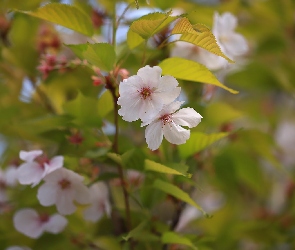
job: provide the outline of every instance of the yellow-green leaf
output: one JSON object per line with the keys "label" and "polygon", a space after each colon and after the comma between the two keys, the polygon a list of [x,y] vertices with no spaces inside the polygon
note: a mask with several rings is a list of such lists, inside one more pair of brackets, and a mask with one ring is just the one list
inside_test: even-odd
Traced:
{"label": "yellow-green leaf", "polygon": [[163,74],[165,75],[169,75],[174,76],[174,77],[179,79],[191,81],[200,82],[211,84],[222,88],[230,92],[231,93],[236,94],[239,92],[237,91],[227,87],[220,82],[219,81],[205,66],[194,61],[189,60],[181,58],[173,57],[174,58],[169,58],[162,61],[159,65],[162,69]]}
{"label": "yellow-green leaf", "polygon": [[113,46],[109,44],[105,43],[98,43],[94,44],[86,43],[87,44],[69,45],[65,45],[70,48],[71,48],[74,53],[80,58],[82,59],[86,59],[89,63],[94,65],[105,71],[110,71],[112,70],[116,60],[116,55]]}
{"label": "yellow-green leaf", "polygon": [[189,178],[192,176],[190,174],[181,172],[174,169],[161,164],[155,162],[147,159],[145,161],[145,170],[157,172],[162,173],[168,174],[179,175],[185,176]]}
{"label": "yellow-green leaf", "polygon": [[174,232],[168,231],[163,234],[161,240],[163,244],[179,244],[188,246],[195,250],[199,249],[191,242],[191,240]]}
{"label": "yellow-green leaf", "polygon": [[195,207],[201,211],[205,216],[208,216],[206,212],[186,193],[182,190],[176,186],[167,182],[165,182],[159,179],[158,179],[153,183],[153,187],[162,191],[174,197]]}
{"label": "yellow-green leaf", "polygon": [[179,40],[182,41],[188,42],[198,46],[214,54],[222,57],[226,59],[228,62],[233,63],[234,61],[227,57],[221,50],[214,36],[210,30],[210,29],[205,26],[206,25],[198,24],[192,25],[187,18],[184,17],[179,20],[173,29],[171,33],[172,34],[181,34],[181,36]]}
{"label": "yellow-green leaf", "polygon": [[212,144],[217,141],[229,135],[227,134],[229,133],[220,133],[206,134],[198,132],[193,132],[190,137],[188,141],[184,144],[183,144],[178,147],[181,158],[184,159],[194,154],[199,152]]}
{"label": "yellow-green leaf", "polygon": [[178,18],[179,17],[173,17],[169,16],[171,12],[165,13],[160,13],[156,12],[158,13],[151,13],[142,17],[131,24],[130,29],[134,32],[140,35],[142,38],[147,39],[155,34],[165,27],[170,23]]}
{"label": "yellow-green leaf", "polygon": [[17,11],[51,22],[63,26],[81,33],[88,36],[93,36],[93,26],[90,17],[80,10],[74,6],[69,5],[65,4],[54,3],[50,3],[41,7],[34,11],[23,11],[17,10]]}
{"label": "yellow-green leaf", "polygon": [[97,106],[98,110],[98,114],[103,118],[111,111],[112,111],[114,107],[113,102],[112,96],[110,92],[111,91],[105,91],[102,95],[98,100]]}
{"label": "yellow-green leaf", "polygon": [[132,49],[138,46],[144,42],[145,41],[141,36],[130,29],[129,28],[127,35],[127,43],[130,49]]}
{"label": "yellow-green leaf", "polygon": [[127,241],[131,238],[136,236],[137,235],[143,234],[142,233],[143,229],[146,227],[149,221],[150,220],[145,220],[143,221],[136,227],[132,230],[125,236],[121,237],[126,241]]}
{"label": "yellow-green leaf", "polygon": [[122,160],[120,155],[115,153],[107,153],[107,157],[114,161],[116,163],[120,165],[122,165]]}

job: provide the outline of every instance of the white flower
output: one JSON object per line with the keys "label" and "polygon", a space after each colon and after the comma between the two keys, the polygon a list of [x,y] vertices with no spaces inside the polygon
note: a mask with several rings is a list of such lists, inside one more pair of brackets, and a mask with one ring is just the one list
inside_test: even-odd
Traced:
{"label": "white flower", "polygon": [[73,202],[75,201],[81,204],[89,204],[90,200],[90,195],[89,190],[83,183],[83,177],[70,170],[63,168],[61,168],[51,173],[44,178],[45,183],[39,188],[37,196],[41,205],[46,206],[50,206],[55,204],[59,213],[65,215],[73,213],[77,209]]}
{"label": "white flower", "polygon": [[91,201],[91,206],[84,210],[83,215],[86,221],[87,220],[94,222],[98,221],[103,215],[104,213],[108,216],[110,216],[111,212],[111,205],[109,201],[108,194],[108,189],[106,185],[102,182],[99,182],[94,184],[88,189],[90,189]]}
{"label": "white flower", "polygon": [[14,225],[17,231],[18,231],[29,237],[34,239],[38,238],[45,232],[49,232],[55,234],[57,234],[63,231],[68,222],[66,218],[58,214],[55,214],[51,216],[45,215],[39,215],[35,210],[31,209],[23,209],[18,211],[17,211],[13,218]]}
{"label": "white flower", "polygon": [[63,165],[63,158],[62,156],[58,156],[54,157],[51,159],[49,159],[44,155],[42,150],[36,150],[32,151],[20,151],[20,158],[26,162],[22,164],[19,167],[17,171],[18,179],[21,184],[26,185],[32,184],[32,186],[35,186],[40,183],[41,180],[48,174],[62,167]]}
{"label": "white flower", "polygon": [[[186,126],[190,128],[197,126],[201,121],[202,116],[193,109],[191,108],[185,108],[178,110],[183,102],[176,101],[166,106],[161,110],[153,121],[147,121],[140,126],[148,125],[145,131],[145,136],[148,147],[152,150],[158,149],[162,141],[164,136],[170,143],[179,145],[185,143],[189,139],[190,135],[190,130],[185,129],[180,126]],[[174,111],[179,110],[176,112]]]}
{"label": "white flower", "polygon": [[[213,25],[212,32],[216,38],[218,44],[225,55],[234,60],[239,56],[243,55],[248,51],[248,47],[247,42],[243,36],[239,34],[234,31],[237,25],[237,18],[229,12],[227,12],[221,15],[217,13],[214,14],[214,20]],[[195,61],[205,65],[208,69],[213,70],[219,70],[224,68],[229,65],[226,59],[211,53],[208,51],[192,44],[186,42],[178,41],[175,45],[171,52],[171,57],[180,57]]]}
{"label": "white flower", "polygon": [[118,100],[118,104],[121,105],[121,110],[120,108],[119,113],[123,118],[123,119],[130,122],[139,119],[141,119],[143,122],[150,119],[156,115],[163,107],[163,106],[172,102],[179,96],[180,90],[177,80],[171,76],[161,76],[162,71],[160,67],[156,66],[154,67],[146,66],[138,70],[137,75],[132,76],[120,83],[119,90],[120,96]]}
{"label": "white flower", "polygon": [[216,38],[218,43],[225,54],[230,57],[234,57],[239,56],[244,54],[248,51],[248,47],[247,42],[244,37],[240,34],[236,33],[234,30],[236,29],[237,23],[237,18],[233,15],[231,13],[227,12],[221,15],[219,15],[216,11],[214,14],[214,22],[213,26],[212,31]]}

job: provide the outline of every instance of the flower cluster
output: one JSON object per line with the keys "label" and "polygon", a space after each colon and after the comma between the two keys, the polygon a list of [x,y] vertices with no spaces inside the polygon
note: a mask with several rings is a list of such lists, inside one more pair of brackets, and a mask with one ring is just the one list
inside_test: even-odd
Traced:
{"label": "flower cluster", "polygon": [[190,131],[181,127],[182,126],[186,126],[190,128],[197,126],[200,123],[202,116],[193,109],[191,108],[185,108],[178,110],[183,102],[174,101],[180,94],[181,90],[176,79],[171,76],[161,76],[162,70],[160,67],[156,66],[152,67],[146,66],[138,70],[137,75],[132,76],[120,82],[119,91],[120,96],[117,103],[121,106],[119,113],[124,120],[131,122],[141,119],[142,123],[142,126],[147,126],[145,133],[145,137],[149,148],[152,150],[158,149],[163,139],[163,136],[171,143],[179,145],[185,143],[190,136]]}
{"label": "flower cluster", "polygon": [[90,206],[84,210],[84,218],[94,222],[99,220],[103,214],[110,215],[111,211],[111,206],[108,199],[108,189],[104,183],[95,183],[89,189],[83,182],[84,178],[71,170],[64,168],[63,165],[64,160],[63,156],[56,156],[50,159],[44,154],[42,150],[35,150],[33,151],[20,151],[20,157],[24,162],[16,170],[16,177],[20,184],[36,186],[42,181],[45,181],[38,189],[37,197],[41,205],[45,207],[55,205],[59,214],[55,214],[51,216],[44,214],[39,215],[35,210],[29,208],[20,210],[16,212],[13,219],[15,228],[20,232],[29,237],[34,238],[38,238],[45,232],[56,234],[62,231],[68,223],[66,218],[61,215],[68,215],[75,212],[77,203]]}

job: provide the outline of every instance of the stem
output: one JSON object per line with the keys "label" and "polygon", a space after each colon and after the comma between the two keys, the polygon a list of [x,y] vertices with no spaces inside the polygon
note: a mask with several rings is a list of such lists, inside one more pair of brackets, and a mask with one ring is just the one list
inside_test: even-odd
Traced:
{"label": "stem", "polygon": [[[129,196],[128,191],[126,187],[126,183],[124,175],[123,168],[121,165],[118,165],[118,170],[123,189],[124,200],[125,206],[126,222],[128,231],[129,231],[132,229],[131,217],[130,211]],[[113,99],[114,105],[114,117],[115,129],[115,133],[113,145],[113,151],[116,153],[118,153],[118,136],[119,132],[118,119],[118,108],[117,99],[118,99],[115,92],[115,89],[111,89],[110,91],[111,91]]]}
{"label": "stem", "polygon": [[116,9],[116,3],[115,1],[113,8],[113,24],[112,28],[113,26],[112,33],[112,44],[114,48],[115,51],[116,45],[116,38],[117,24]]}

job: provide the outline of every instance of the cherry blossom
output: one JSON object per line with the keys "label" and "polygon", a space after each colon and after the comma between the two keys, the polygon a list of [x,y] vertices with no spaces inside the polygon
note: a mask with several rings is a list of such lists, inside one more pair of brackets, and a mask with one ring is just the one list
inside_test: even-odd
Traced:
{"label": "cherry blossom", "polygon": [[20,151],[20,158],[26,162],[22,164],[21,164],[17,170],[18,174],[18,179],[21,184],[26,185],[32,184],[32,186],[35,186],[40,183],[41,180],[48,174],[62,167],[63,165],[63,158],[62,156],[58,156],[54,157],[51,159],[49,159],[44,155],[42,150],[35,150],[33,151]]}
{"label": "cherry blossom", "polygon": [[40,215],[33,209],[26,208],[21,210],[17,211],[13,218],[14,225],[17,231],[18,231],[29,237],[34,239],[38,238],[45,232],[49,232],[55,234],[57,234],[63,231],[68,222],[66,218],[58,214],[53,214],[55,215],[50,216],[46,214]]}
{"label": "cherry blossom", "polygon": [[193,109],[191,108],[185,108],[178,110],[183,102],[177,101],[165,106],[158,114],[154,119],[146,122],[141,125],[142,126],[148,125],[145,131],[145,136],[148,147],[152,150],[158,149],[163,139],[163,136],[171,143],[179,145],[185,143],[189,139],[190,135],[190,130],[185,129],[180,126],[186,126],[190,128],[197,126],[201,121],[202,116]]}
{"label": "cherry blossom", "polygon": [[138,70],[137,75],[135,75],[123,80],[120,84],[119,89],[120,96],[118,100],[118,104],[121,105],[121,109],[119,111],[119,115],[121,115],[123,119],[130,122],[139,119],[141,119],[143,122],[150,119],[156,115],[163,107],[163,106],[172,102],[179,96],[180,90],[177,80],[171,76],[161,76],[162,71],[160,67],[157,66],[151,67],[148,65]]}
{"label": "cherry blossom", "polygon": [[89,190],[83,183],[83,177],[72,171],[64,168],[60,168],[46,176],[44,179],[45,183],[39,187],[37,196],[41,205],[46,206],[56,205],[57,209],[60,214],[67,215],[75,212],[76,208],[74,201],[75,201],[81,204],[90,204],[90,195]]}
{"label": "cherry blossom", "polygon": [[[237,18],[229,12],[226,12],[220,15],[215,11],[212,32],[216,38],[218,44],[225,55],[234,60],[239,56],[243,55],[248,51],[248,47],[246,39],[240,34],[235,32],[237,24]],[[198,62],[205,65],[208,69],[213,70],[219,70],[224,68],[229,65],[226,59],[211,53],[206,50],[189,43],[179,41],[173,49],[172,48],[171,55],[173,57],[181,57]]]}
{"label": "cherry blossom", "polygon": [[94,222],[98,221],[103,215],[104,213],[108,216],[110,216],[111,212],[111,205],[109,201],[108,195],[108,189],[105,183],[101,182],[99,182],[94,184],[89,188],[90,190],[91,202],[91,206],[84,210],[83,215],[85,219]]}

